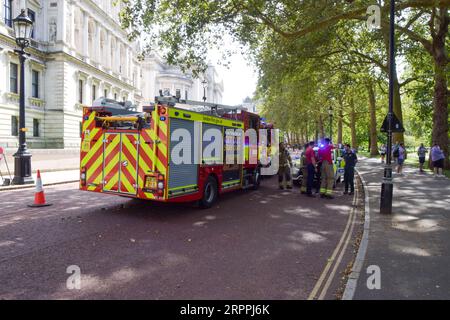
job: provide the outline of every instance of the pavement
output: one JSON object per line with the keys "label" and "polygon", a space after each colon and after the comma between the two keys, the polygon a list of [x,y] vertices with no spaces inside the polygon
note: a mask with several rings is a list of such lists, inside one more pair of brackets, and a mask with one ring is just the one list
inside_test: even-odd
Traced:
{"label": "pavement", "polygon": [[[76,183],[50,186],[45,189],[47,199],[53,206],[42,208],[30,208],[26,206],[33,201],[34,190],[29,189],[0,192],[0,299],[305,299],[309,298],[336,299],[342,286],[342,279],[353,260],[355,236],[362,225],[355,210],[361,205],[358,197],[344,196],[340,184],[335,200],[313,199],[300,195],[298,187],[291,191],[278,191],[276,178],[264,179],[259,190],[236,191],[221,196],[218,203],[212,209],[202,210],[192,204],[168,204],[136,200],[112,195],[80,191]],[[67,283],[78,266],[81,273],[80,289],[72,289]]]}
{"label": "pavement", "polygon": [[[30,152],[32,153],[31,164],[34,181],[36,181],[36,174],[37,170],[40,170],[42,179],[44,185],[50,185],[79,181],[79,149],[31,149]],[[16,150],[9,149],[5,150],[6,160],[2,156],[0,160],[0,171],[3,178],[12,178],[14,174],[14,159],[12,155],[14,154]],[[0,191],[27,188],[33,188],[35,185],[19,185],[3,186],[3,181],[0,175]],[[8,168],[10,175],[8,174]]]}
{"label": "pavement", "polygon": [[[35,172],[39,169],[42,172],[47,172],[71,170],[79,168],[80,155],[79,154],[79,149],[29,149],[30,153],[32,154],[31,163],[32,171]],[[14,168],[14,160],[13,155],[17,150],[7,149],[3,152],[5,152],[7,163],[7,165],[3,159],[0,160],[0,170],[3,175],[7,176],[7,172],[8,166],[11,174],[13,174]]]}
{"label": "pavement", "polygon": [[[423,174],[419,173],[417,168],[404,168],[404,176],[394,175],[394,188],[393,211],[391,215],[383,215],[379,213],[379,208],[383,167],[377,159],[363,159],[359,161],[358,170],[366,183],[367,187],[370,211],[370,229],[368,233],[368,246],[361,272],[352,299],[450,299],[450,244],[449,240],[450,220],[450,180],[446,178],[434,178],[430,172]],[[380,274],[380,288],[373,288],[377,280],[373,277],[379,267]]]}
{"label": "pavement", "polygon": [[[41,173],[41,179],[44,186],[48,186],[52,185],[70,183],[79,181],[80,173],[79,169],[75,170],[55,171]],[[35,188],[35,184],[28,184],[26,185],[18,185],[0,186],[0,192],[21,189]],[[35,183],[37,178],[37,174],[36,172],[32,174]],[[0,184],[2,184],[1,177],[0,179]]]}

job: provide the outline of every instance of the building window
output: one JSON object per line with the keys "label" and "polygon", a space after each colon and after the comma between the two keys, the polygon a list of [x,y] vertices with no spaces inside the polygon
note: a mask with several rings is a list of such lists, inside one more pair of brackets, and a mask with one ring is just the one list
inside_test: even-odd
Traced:
{"label": "building window", "polygon": [[11,116],[11,135],[14,136],[18,136],[18,117],[16,116]]}
{"label": "building window", "polygon": [[32,97],[35,98],[39,98],[39,72],[35,70],[32,70]]}
{"label": "building window", "polygon": [[180,97],[181,99],[181,90],[180,89],[176,89],[176,97]]}
{"label": "building window", "polygon": [[4,9],[4,20],[5,24],[11,28],[12,28],[12,0],[4,0],[4,5],[3,3]]}
{"label": "building window", "polygon": [[79,80],[78,97],[78,101],[81,105],[83,102],[83,94],[84,84],[83,80]]}
{"label": "building window", "polygon": [[14,93],[18,93],[18,65],[14,63],[10,63],[10,92]]}
{"label": "building window", "polygon": [[92,88],[92,102],[94,102],[96,98],[96,85],[93,85]]}
{"label": "building window", "polygon": [[114,93],[114,100],[117,101],[117,93]]}
{"label": "building window", "polygon": [[185,100],[188,100],[188,92],[189,91],[185,90]]}
{"label": "building window", "polygon": [[163,93],[164,96],[170,96],[170,89],[168,88],[164,88]]}
{"label": "building window", "polygon": [[34,39],[35,39],[35,12],[33,11],[34,10],[28,9],[28,14],[29,18],[33,21],[33,28],[31,34],[31,38]]}
{"label": "building window", "polygon": [[79,125],[79,134],[81,138],[82,136],[82,123],[80,120]]}
{"label": "building window", "polygon": [[108,93],[107,89],[104,89],[104,98],[107,98],[108,94]]}
{"label": "building window", "polygon": [[40,123],[39,119],[33,119],[33,137],[39,137],[40,135]]}

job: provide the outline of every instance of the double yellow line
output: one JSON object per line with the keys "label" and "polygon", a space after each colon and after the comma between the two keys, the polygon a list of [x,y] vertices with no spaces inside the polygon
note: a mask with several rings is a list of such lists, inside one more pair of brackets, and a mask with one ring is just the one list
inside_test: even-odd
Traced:
{"label": "double yellow line", "polygon": [[325,267],[308,298],[308,300],[323,300],[325,297],[332,282],[336,275],[337,270],[341,262],[349,244],[352,236],[356,218],[356,212],[359,190],[358,184],[357,183],[353,200],[353,207],[349,215],[347,223],[343,233],[337,246],[333,252],[331,257],[328,261]]}

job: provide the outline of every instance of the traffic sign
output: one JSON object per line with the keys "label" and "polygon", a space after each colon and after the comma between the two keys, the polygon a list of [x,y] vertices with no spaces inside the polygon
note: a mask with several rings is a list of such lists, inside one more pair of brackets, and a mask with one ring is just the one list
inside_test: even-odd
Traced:
{"label": "traffic sign", "polygon": [[[402,124],[398,118],[396,116],[394,112],[392,115],[392,132],[404,132],[405,130]],[[382,126],[380,130],[382,132],[387,132],[388,130],[388,119],[389,115],[387,115],[384,120]]]}

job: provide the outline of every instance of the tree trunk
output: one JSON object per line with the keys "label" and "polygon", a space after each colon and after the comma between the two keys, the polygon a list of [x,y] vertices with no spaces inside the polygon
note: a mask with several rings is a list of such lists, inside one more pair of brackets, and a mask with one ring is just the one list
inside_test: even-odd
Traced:
{"label": "tree trunk", "polygon": [[446,51],[445,42],[448,32],[448,28],[450,20],[448,13],[448,8],[444,7],[439,9],[437,30],[434,32],[432,44],[432,53],[434,64],[434,99],[433,122],[432,135],[433,143],[439,144],[445,155],[445,168],[450,170],[449,155],[449,126],[448,119],[449,113],[448,88],[447,90],[448,59]]}
{"label": "tree trunk", "polygon": [[338,144],[342,144],[343,142],[343,108],[341,104],[339,106],[338,115],[337,134],[337,142]]}
{"label": "tree trunk", "polygon": [[376,109],[376,100],[375,93],[372,81],[368,80],[366,84],[367,90],[368,90],[369,102],[370,125],[369,128],[369,144],[370,156],[374,156],[378,155],[377,132]]}
{"label": "tree trunk", "polygon": [[319,123],[320,137],[321,139],[325,138],[324,124],[323,122],[322,115],[320,115],[319,118]]}
{"label": "tree trunk", "polygon": [[[402,109],[401,97],[400,88],[400,84],[398,80],[396,65],[394,65],[394,70],[393,75],[394,73],[393,82],[394,91],[393,106],[393,111],[401,123],[403,124]],[[390,46],[389,41],[389,25],[386,26],[382,23],[381,31],[384,40],[386,55],[387,53],[387,66],[389,67],[390,63],[389,46]],[[400,132],[395,132],[397,133],[393,133],[393,143],[398,142],[404,142],[404,134]],[[389,1],[387,1],[385,6],[389,6]]]}
{"label": "tree trunk", "polygon": [[351,110],[350,115],[350,123],[351,135],[352,147],[356,149],[358,148],[358,145],[356,133],[356,115],[354,102],[353,98],[351,98],[350,103]]}
{"label": "tree trunk", "polygon": [[319,139],[319,123],[317,120],[316,124],[315,133],[315,141],[317,142]]}

